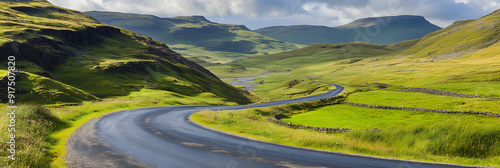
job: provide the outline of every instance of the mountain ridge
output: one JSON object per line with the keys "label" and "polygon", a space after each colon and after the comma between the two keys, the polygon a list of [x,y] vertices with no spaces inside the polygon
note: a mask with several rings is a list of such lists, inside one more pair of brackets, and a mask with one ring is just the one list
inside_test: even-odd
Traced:
{"label": "mountain ridge", "polygon": [[414,15],[397,15],[395,16],[391,16],[373,17],[369,17],[365,18],[357,19],[347,24],[339,26],[334,27],[337,28],[349,28],[368,27],[373,26],[377,24],[379,24],[383,27],[392,22],[399,22],[397,23],[404,22],[408,22],[412,25],[412,22],[423,22],[429,24],[433,24],[428,21],[422,16]]}
{"label": "mountain ridge", "polygon": [[275,26],[254,30],[255,32],[277,39],[293,43],[308,45],[315,43],[339,43],[359,41],[377,44],[390,44],[402,41],[416,39],[441,28],[429,22],[423,16],[405,15],[396,16],[374,17],[358,19],[345,25],[333,27],[310,25],[277,26]]}
{"label": "mountain ridge", "polygon": [[270,38],[254,32],[243,25],[227,24],[220,24],[211,21],[202,16],[181,16],[169,18],[158,17],[153,15],[147,15],[127,13],[95,11],[89,11],[85,13],[99,20],[111,25],[124,28],[146,36],[152,37],[169,45],[178,52],[194,60],[200,60],[215,63],[223,63],[232,61],[250,56],[262,54],[269,54],[298,49],[300,45],[288,43]]}

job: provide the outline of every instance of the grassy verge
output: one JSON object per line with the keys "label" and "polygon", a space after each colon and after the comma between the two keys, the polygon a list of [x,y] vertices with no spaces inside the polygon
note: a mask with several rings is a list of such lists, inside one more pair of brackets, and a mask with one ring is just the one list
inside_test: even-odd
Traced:
{"label": "grassy verge", "polygon": [[[314,109],[313,112],[303,113],[316,106],[306,106],[294,104],[281,106],[231,111],[204,111],[190,116],[195,122],[225,131],[249,137],[271,142],[294,146],[316,149],[387,157],[435,162],[453,163],[466,165],[499,166],[500,152],[500,131],[498,118],[494,118],[475,115],[459,115],[387,110],[367,109],[346,105],[333,105]],[[283,113],[287,115],[297,114],[297,118],[293,116],[290,120],[298,119],[307,120],[305,115],[311,115],[310,120],[304,122],[317,127],[319,122],[325,124],[318,126],[346,127],[354,130],[347,133],[335,133],[329,134],[306,130],[286,128],[269,122],[265,118],[277,113]],[[380,132],[362,130],[377,127]]]}
{"label": "grassy verge", "polygon": [[0,116],[0,127],[3,131],[0,132],[0,138],[2,143],[0,145],[3,150],[0,151],[1,156],[0,161],[0,167],[45,167],[51,163],[50,155],[48,153],[49,148],[54,141],[54,139],[49,136],[51,132],[55,131],[57,126],[64,126],[63,122],[49,113],[49,111],[39,106],[20,106],[16,109],[15,122],[15,145],[15,160],[11,160],[6,157],[12,153],[6,150],[10,148],[6,142],[10,142],[10,133],[6,131],[9,124],[9,115],[6,115],[7,111],[6,105],[2,104],[1,106],[3,114],[6,114]]}
{"label": "grassy verge", "polygon": [[[64,157],[66,153],[65,144],[70,135],[79,127],[93,118],[109,113],[122,110],[153,106],[180,105],[200,104],[221,105],[236,105],[236,103],[229,102],[211,93],[202,93],[193,97],[186,96],[171,92],[165,91],[143,89],[137,92],[133,92],[127,96],[106,100],[99,102],[85,102],[76,106],[59,106],[55,105],[49,106],[23,105],[19,106],[18,112],[16,118],[16,136],[16,161],[11,161],[4,157],[0,158],[0,167],[49,167],[65,167]],[[0,125],[0,129],[6,130],[8,125],[9,119],[7,114],[0,117],[0,123],[5,123]],[[7,142],[8,138],[7,132],[3,130],[0,134],[2,142]],[[7,156],[7,151],[1,151],[2,156]],[[5,105],[1,105],[1,109],[7,109]],[[6,149],[6,143],[2,143],[2,147]]]}

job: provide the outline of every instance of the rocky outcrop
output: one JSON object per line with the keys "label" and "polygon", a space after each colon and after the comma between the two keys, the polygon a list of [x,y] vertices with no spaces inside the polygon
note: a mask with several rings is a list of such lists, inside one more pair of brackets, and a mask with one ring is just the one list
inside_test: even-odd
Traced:
{"label": "rocky outcrop", "polygon": [[42,29],[41,28],[41,33],[53,36],[62,38],[64,42],[66,42],[70,44],[83,45],[87,45],[98,44],[102,42],[103,42],[103,37],[113,37],[114,35],[121,34],[120,30],[116,28],[108,26],[101,26],[97,27],[87,27],[83,30],[79,31],[64,30]]}
{"label": "rocky outcrop", "polygon": [[[29,15],[35,15],[50,14],[50,12],[55,11],[62,13],[69,13],[68,11],[61,8],[53,7],[30,7],[22,6],[19,6],[15,7],[11,7],[11,9],[28,14]],[[26,2],[30,0],[28,0],[23,1]]]}
{"label": "rocky outcrop", "polygon": [[[7,57],[12,55],[16,57],[17,60],[25,60],[33,63],[48,71],[52,70],[54,66],[64,63],[68,58],[77,56],[76,55],[75,51],[68,48],[65,43],[57,41],[40,36],[36,38],[30,39],[25,42],[21,43],[15,41],[4,44],[0,47],[0,60],[7,60]],[[47,50],[48,47],[51,50]]]}
{"label": "rocky outcrop", "polygon": [[[39,31],[27,30],[24,34],[38,34],[49,35],[58,39],[50,39],[43,36],[39,36],[29,39],[24,42],[19,42],[15,41],[6,43],[0,46],[0,60],[7,60],[7,57],[11,55],[16,56],[17,60],[25,60],[35,64],[47,71],[51,71],[56,66],[66,62],[68,58],[77,56],[75,48],[80,48],[84,45],[93,45],[103,42],[103,37],[111,37],[120,33],[120,30],[116,28],[107,26],[95,27],[97,28],[88,27],[83,30],[77,31],[64,30],[42,29]],[[23,33],[19,35],[23,36]]]}
{"label": "rocky outcrop", "polygon": [[[8,76],[4,76],[0,78],[0,103],[8,103],[9,99],[8,98],[9,93],[8,92],[8,86],[9,79],[8,81]],[[18,83],[21,81],[22,81],[22,77],[26,75],[25,73],[21,72],[14,72],[15,82]],[[15,91],[14,95],[17,96],[19,96],[19,94],[25,94],[27,91],[23,88],[18,87],[20,86],[16,86],[12,87],[18,90],[13,90]]]}
{"label": "rocky outcrop", "polygon": [[393,85],[382,83],[376,82],[372,83],[368,83],[364,82],[366,83],[351,83],[349,84],[358,85],[374,85],[378,87],[379,88],[385,88],[393,86]]}
{"label": "rocky outcrop", "polygon": [[337,133],[342,132],[347,132],[351,130],[347,128],[334,128],[318,127],[306,126],[302,125],[298,125],[281,121],[280,119],[284,117],[285,116],[280,114],[276,114],[271,117],[267,118],[267,120],[276,124],[287,127],[291,128],[300,129],[307,129],[316,131],[321,132]]}
{"label": "rocky outcrop", "polygon": [[138,72],[147,72],[147,68],[156,66],[160,67],[161,66],[159,62],[151,61],[125,61],[123,62],[119,62],[108,65],[102,66],[98,66],[91,68],[93,70],[111,72],[115,74],[140,73]]}
{"label": "rocky outcrop", "polygon": [[342,102],[342,104],[346,104],[360,107],[367,108],[378,109],[397,110],[417,111],[430,112],[442,113],[459,114],[477,114],[495,117],[500,117],[500,114],[487,112],[469,111],[453,111],[445,110],[433,109],[429,109],[414,107],[406,107],[402,106],[398,107],[394,106],[372,105],[356,103],[348,102]]}

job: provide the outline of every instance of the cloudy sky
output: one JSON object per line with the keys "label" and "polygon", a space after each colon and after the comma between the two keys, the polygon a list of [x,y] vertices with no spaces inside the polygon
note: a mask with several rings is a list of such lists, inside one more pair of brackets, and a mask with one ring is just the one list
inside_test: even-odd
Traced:
{"label": "cloudy sky", "polygon": [[423,16],[431,22],[441,27],[445,27],[457,20],[475,19],[492,12],[500,7],[500,0],[47,0],[55,5],[82,11],[89,11],[93,10],[148,14],[164,17],[199,15],[206,16],[209,20],[220,23],[243,24],[251,29],[264,28],[262,27],[281,25],[301,25],[305,24],[316,25],[336,26],[348,23],[356,19],[370,17],[396,15],[419,15]]}

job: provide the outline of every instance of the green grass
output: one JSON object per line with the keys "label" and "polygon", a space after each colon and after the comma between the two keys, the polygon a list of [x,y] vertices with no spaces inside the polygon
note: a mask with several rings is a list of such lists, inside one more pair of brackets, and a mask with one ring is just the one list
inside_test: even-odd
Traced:
{"label": "green grass", "polygon": [[284,118],[282,121],[303,125],[320,127],[339,128],[364,129],[375,128],[382,130],[390,129],[400,127],[412,127],[420,125],[424,125],[431,126],[437,123],[472,123],[480,124],[485,127],[496,127],[495,125],[499,124],[498,119],[493,117],[470,115],[461,115],[437,113],[414,111],[391,110],[377,109],[362,108],[350,105],[332,105],[318,108],[305,113],[291,115],[290,118]]}
{"label": "green grass", "polygon": [[230,62],[236,60],[247,58],[252,56],[252,54],[239,53],[235,52],[221,51],[211,51],[201,47],[191,44],[170,44],[171,48],[177,52],[181,54],[187,58],[189,58],[192,60],[199,59],[205,62],[216,63],[225,63]]}
{"label": "green grass", "polygon": [[333,88],[333,86],[325,84],[317,83],[311,80],[307,77],[295,76],[288,75],[287,73],[275,73],[270,76],[265,76],[257,77],[253,82],[257,83],[260,82],[264,83],[255,87],[253,94],[257,96],[262,99],[271,100],[290,99],[294,98],[325,93]]}
{"label": "green grass", "polygon": [[233,64],[240,64],[246,67],[259,68],[269,70],[279,70],[277,71],[291,70],[295,69],[327,62],[331,62],[341,60],[347,60],[341,63],[348,65],[360,61],[364,58],[389,54],[399,51],[386,46],[359,42],[353,43],[325,44],[315,44],[298,50],[270,55],[264,55],[252,57]]}
{"label": "green grass", "polygon": [[[500,152],[499,144],[500,136],[499,122],[498,118],[487,117],[478,115],[462,115],[427,113],[404,111],[365,109],[346,105],[336,105],[321,107],[310,112],[306,109],[296,105],[283,106],[231,111],[204,111],[190,116],[195,122],[225,131],[261,140],[288,145],[323,150],[379,156],[385,157],[416,160],[432,162],[453,163],[467,165],[499,166]],[[292,117],[314,126],[348,127],[355,130],[347,133],[322,133],[309,130],[293,129],[281,126],[268,122],[265,118],[277,113],[283,113],[289,115],[296,113]],[[362,130],[377,127],[380,132]],[[311,120],[304,119],[309,115]]]}
{"label": "green grass", "polygon": [[477,94],[483,96],[491,97],[495,97],[499,98],[500,96],[500,83],[498,82],[458,82],[456,83],[445,83],[434,86],[430,85],[431,86],[422,86],[424,87],[441,90],[445,90],[455,92],[470,94]]}
{"label": "green grass", "polygon": [[238,105],[233,102],[229,102],[223,99],[212,93],[204,92],[194,96],[187,96],[180,94],[168,91],[147,89],[143,89],[139,91],[133,92],[126,96],[114,98],[114,100],[126,100],[130,101],[139,100],[145,101],[149,104],[168,105],[180,105],[178,104],[187,105],[203,104],[218,105]]}
{"label": "green grass", "polygon": [[[20,35],[23,31],[28,29],[35,30],[44,29],[67,30],[80,30],[86,27],[91,27],[102,26],[103,24],[96,21],[90,17],[83,14],[77,11],[56,7],[47,2],[41,1],[34,1],[30,2],[0,2],[0,12],[5,14],[0,16],[0,27],[2,31],[0,31],[0,44],[11,41],[14,39],[20,41],[25,40],[26,35]],[[29,12],[25,13],[12,9],[12,7],[17,8],[24,8],[25,11],[36,11],[34,12]],[[54,12],[55,9],[66,11],[64,12]]]}
{"label": "green grass", "polygon": [[215,64],[205,63],[207,64],[202,64],[208,69],[215,74],[221,78],[233,78],[238,77],[255,76],[260,75],[265,71],[257,68],[249,68],[242,66],[244,65],[236,64]]}
{"label": "green grass", "polygon": [[[4,142],[8,142],[10,134],[7,130],[8,123],[10,119],[9,115],[2,115],[0,118],[0,122],[3,123],[0,127],[3,131],[0,132],[0,136],[1,142],[0,147],[5,150],[0,151],[1,155],[5,157],[0,158],[0,167],[7,167],[11,166],[20,167],[45,167],[51,163],[51,158],[48,152],[52,143],[54,143],[54,139],[48,136],[49,134],[56,130],[58,126],[64,125],[64,123],[57,118],[50,114],[48,110],[40,107],[41,106],[20,106],[16,109],[15,138],[16,151],[15,160],[11,160],[6,157],[11,154],[7,150],[9,145]],[[3,113],[6,114],[8,109],[3,103],[0,107]]]}
{"label": "green grass", "polygon": [[429,34],[413,47],[402,54],[410,54],[415,55],[415,58],[419,58],[433,56],[437,56],[442,54],[459,52],[462,51],[483,49],[496,43],[500,36],[494,32],[500,27],[500,25],[497,21],[500,17],[498,14],[500,10],[497,10],[490,14],[479,19],[460,22],[458,22],[446,28]]}
{"label": "green grass", "polygon": [[405,92],[386,90],[374,90],[376,91],[362,92],[355,93],[350,95],[346,101],[350,102],[374,105],[396,106],[413,107],[417,107],[431,109],[438,109],[456,111],[478,111],[495,113],[499,113],[500,101],[495,99],[473,99],[469,98],[453,97],[437,95],[415,92]]}
{"label": "green grass", "polygon": [[[84,101],[96,101],[100,100],[100,99],[88,93],[74,87],[57,81],[52,79],[30,73],[24,72],[26,75],[18,77],[17,81],[19,81],[16,87],[18,90],[23,89],[25,90],[25,93],[18,92],[15,99],[19,102],[28,102],[31,104],[53,104],[76,103],[80,103]],[[6,73],[7,71],[0,70],[1,71]]]}

